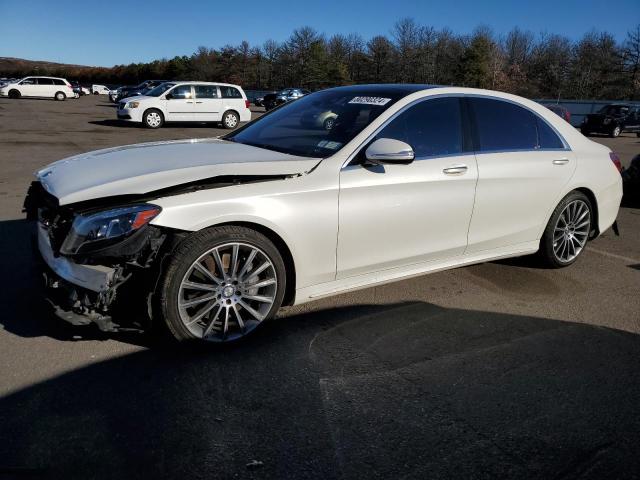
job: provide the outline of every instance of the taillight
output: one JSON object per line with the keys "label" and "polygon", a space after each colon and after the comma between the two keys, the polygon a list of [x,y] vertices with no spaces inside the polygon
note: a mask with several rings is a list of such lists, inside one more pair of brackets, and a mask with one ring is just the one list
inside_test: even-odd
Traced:
{"label": "taillight", "polygon": [[622,167],[621,162],[617,154],[613,152],[610,152],[609,155],[611,160],[619,171],[621,172],[622,171]]}
{"label": "taillight", "polygon": [[245,105],[247,109],[250,108],[250,102],[249,100],[245,100]]}

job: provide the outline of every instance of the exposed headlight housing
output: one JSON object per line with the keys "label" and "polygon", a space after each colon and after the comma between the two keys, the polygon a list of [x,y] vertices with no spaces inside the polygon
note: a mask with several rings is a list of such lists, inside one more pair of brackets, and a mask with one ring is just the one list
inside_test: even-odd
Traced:
{"label": "exposed headlight housing", "polygon": [[139,107],[139,103],[138,101],[134,101],[132,102],[128,102],[127,107],[128,108],[137,108]]}
{"label": "exposed headlight housing", "polygon": [[108,247],[124,239],[144,227],[161,212],[161,208],[155,205],[147,204],[141,204],[113,209],[85,215],[78,215],[74,220],[70,231],[60,249],[61,253],[71,255]]}

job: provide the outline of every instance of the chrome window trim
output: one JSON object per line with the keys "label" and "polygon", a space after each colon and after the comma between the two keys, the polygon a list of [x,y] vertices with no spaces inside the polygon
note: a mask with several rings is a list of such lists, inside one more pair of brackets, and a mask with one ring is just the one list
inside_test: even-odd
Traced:
{"label": "chrome window trim", "polygon": [[419,103],[433,99],[450,97],[457,98],[486,98],[510,103],[527,110],[542,121],[551,128],[554,133],[558,136],[565,148],[512,149],[506,149],[482,151],[478,150],[461,152],[457,154],[437,155],[416,157],[413,161],[441,158],[502,153],[535,152],[552,151],[563,152],[572,150],[562,134],[558,130],[539,114],[527,106],[512,100],[490,95],[459,93],[443,93],[419,98],[404,106],[390,117],[379,127],[362,142],[358,145],[342,164],[341,170],[348,166],[351,162],[360,152],[363,147],[393,120],[408,109]]}

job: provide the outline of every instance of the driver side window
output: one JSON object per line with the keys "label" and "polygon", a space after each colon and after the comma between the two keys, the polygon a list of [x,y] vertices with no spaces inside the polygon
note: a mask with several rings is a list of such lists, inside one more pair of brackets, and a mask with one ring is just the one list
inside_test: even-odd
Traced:
{"label": "driver side window", "polygon": [[191,99],[192,97],[191,89],[191,85],[180,85],[176,87],[170,92],[171,94],[173,99]]}
{"label": "driver side window", "polygon": [[389,138],[399,140],[408,144],[413,148],[416,159],[449,155],[461,154],[463,150],[462,117],[460,99],[455,97],[443,97],[423,101],[409,108],[394,119],[376,135],[375,139],[382,138]]}

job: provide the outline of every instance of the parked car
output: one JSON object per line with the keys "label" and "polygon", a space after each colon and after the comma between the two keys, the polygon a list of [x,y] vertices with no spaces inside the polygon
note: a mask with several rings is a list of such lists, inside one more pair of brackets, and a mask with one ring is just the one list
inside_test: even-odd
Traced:
{"label": "parked car", "polygon": [[543,104],[544,106],[562,118],[569,123],[571,123],[571,114],[568,109],[561,105],[557,104]]}
{"label": "parked car", "polygon": [[242,88],[236,85],[207,82],[166,82],[149,91],[144,95],[125,99],[118,102],[117,118],[126,121],[141,123],[148,128],[159,128],[166,122],[221,122],[225,128],[232,129],[237,127],[240,122],[247,122],[251,119],[250,104]]}
{"label": "parked car", "polygon": [[[302,304],[316,299],[431,272],[497,259],[538,253],[540,260],[555,268],[570,266],[581,254],[588,242],[614,224],[622,195],[622,181],[608,148],[591,141],[542,105],[513,95],[483,90],[419,85],[367,85],[333,88],[308,95],[221,138],[167,141],[106,149],[75,156],[41,168],[24,203],[28,219],[37,220],[37,246],[45,262],[48,291],[58,316],[75,324],[95,323],[105,331],[119,329],[111,313],[119,308],[132,312],[136,299],[151,312],[149,322],[163,322],[177,339],[225,342],[240,339],[274,316],[281,305]],[[333,128],[300,128],[300,118],[309,111],[337,113]],[[197,82],[182,82],[174,98],[192,96]]]}
{"label": "parked car", "polygon": [[71,82],[72,85],[74,93],[78,96],[88,95],[92,92],[86,87],[84,87],[77,82]]}
{"label": "parked car", "polygon": [[14,99],[23,97],[53,98],[59,101],[63,101],[67,98],[72,98],[76,95],[71,84],[64,78],[41,76],[29,76],[8,84],[0,88],[0,96],[7,96]]}
{"label": "parked car", "polygon": [[146,92],[160,85],[169,81],[170,80],[147,80],[133,87],[121,87],[120,91],[117,97],[116,96],[116,101],[126,98],[142,95]]}
{"label": "parked car", "polygon": [[268,92],[264,94],[261,96],[254,98],[253,102],[255,106],[264,106],[264,99],[265,95],[275,94],[278,93],[274,91],[272,92]]}
{"label": "parked car", "polygon": [[112,103],[117,103],[120,96],[123,88],[127,88],[130,86],[120,86],[122,87],[118,87],[111,90],[110,91],[108,95],[109,99]]}
{"label": "parked car", "polygon": [[91,86],[91,93],[95,95],[109,95],[111,91],[111,89],[104,85],[96,84],[95,84]]}
{"label": "parked car", "polygon": [[303,97],[311,92],[308,90],[296,88],[288,88],[282,90],[278,93],[274,94],[265,95],[263,99],[263,103],[266,110],[270,110],[282,104]]}
{"label": "parked car", "polygon": [[595,133],[607,134],[612,137],[617,137],[624,132],[635,132],[638,137],[640,137],[640,106],[627,104],[612,104],[602,107],[597,113],[586,115],[581,126],[581,132],[586,136]]}

